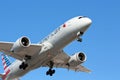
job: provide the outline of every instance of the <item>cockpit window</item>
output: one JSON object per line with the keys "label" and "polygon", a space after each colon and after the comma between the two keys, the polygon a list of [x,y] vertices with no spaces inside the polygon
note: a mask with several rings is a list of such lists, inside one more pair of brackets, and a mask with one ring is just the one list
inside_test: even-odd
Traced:
{"label": "cockpit window", "polygon": [[84,17],[81,16],[77,19],[80,19]]}
{"label": "cockpit window", "polygon": [[87,16],[81,16],[77,19],[85,18]]}

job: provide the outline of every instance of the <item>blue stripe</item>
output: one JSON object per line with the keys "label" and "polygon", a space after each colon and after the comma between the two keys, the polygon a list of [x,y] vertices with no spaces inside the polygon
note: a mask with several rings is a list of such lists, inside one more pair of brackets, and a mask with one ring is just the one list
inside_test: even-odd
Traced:
{"label": "blue stripe", "polygon": [[11,64],[8,58],[7,59],[7,55],[3,55],[3,57],[5,61],[7,67],[11,65]]}

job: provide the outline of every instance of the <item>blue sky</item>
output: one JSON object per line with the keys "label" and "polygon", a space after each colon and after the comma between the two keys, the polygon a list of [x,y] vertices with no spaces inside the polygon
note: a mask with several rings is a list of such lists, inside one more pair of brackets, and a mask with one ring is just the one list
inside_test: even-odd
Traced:
{"label": "blue sky", "polygon": [[[21,80],[51,80],[59,80],[63,79],[68,80],[118,80],[120,79],[119,74],[120,76],[120,48],[120,8],[120,1],[118,0],[88,0],[90,1],[82,0],[58,0],[60,1],[52,0],[51,1],[45,0],[1,0],[0,3],[0,41],[16,41],[19,37],[24,36],[28,36],[31,40],[32,43],[37,43],[59,26],[67,20],[73,17],[81,15],[87,16],[91,18],[93,22],[91,26],[88,31],[84,34],[82,43],[77,43],[79,42],[75,41],[66,47],[65,50],[69,55],[71,55],[76,52],[81,51],[85,52],[87,56],[87,60],[83,65],[87,67],[93,71],[89,74],[81,72],[80,73],[72,71],[68,71],[67,69],[56,69],[56,74],[52,77],[46,76],[45,73],[48,69],[49,68],[40,68],[29,73],[22,77]],[[1,61],[0,62],[0,71],[2,74],[3,70],[3,69]]]}

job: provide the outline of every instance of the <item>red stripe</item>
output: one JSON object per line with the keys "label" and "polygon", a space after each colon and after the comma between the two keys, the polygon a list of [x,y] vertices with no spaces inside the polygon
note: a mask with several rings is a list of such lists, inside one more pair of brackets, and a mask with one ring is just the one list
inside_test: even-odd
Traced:
{"label": "red stripe", "polygon": [[7,66],[6,67],[5,65],[4,70],[6,70]]}
{"label": "red stripe", "polygon": [[8,75],[10,71],[9,68],[5,75]]}
{"label": "red stripe", "polygon": [[3,65],[7,64],[5,63],[7,62],[3,62]]}
{"label": "red stripe", "polygon": [[4,59],[5,58],[2,58],[2,62]]}
{"label": "red stripe", "polygon": [[5,80],[5,79],[10,72],[9,68],[8,70],[3,77],[3,80]]}
{"label": "red stripe", "polygon": [[7,61],[3,60],[2,63],[3,63]]}

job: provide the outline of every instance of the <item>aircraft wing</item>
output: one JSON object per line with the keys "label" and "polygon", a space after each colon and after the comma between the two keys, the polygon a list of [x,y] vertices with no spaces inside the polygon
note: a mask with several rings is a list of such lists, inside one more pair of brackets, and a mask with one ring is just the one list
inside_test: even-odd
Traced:
{"label": "aircraft wing", "polygon": [[[65,68],[71,70],[73,70],[77,72],[81,71],[82,72],[89,72],[87,73],[92,72],[90,70],[81,65],[73,66],[68,66],[67,64],[70,58],[71,57],[67,55],[64,51],[60,51],[58,55],[54,58],[52,60],[54,63],[54,67],[59,68]],[[48,64],[46,65],[44,66],[47,67],[50,65]]]}
{"label": "aircraft wing", "polygon": [[32,56],[36,54],[36,53],[40,51],[42,46],[39,44],[32,44],[28,47],[25,48],[19,52],[15,53],[16,52],[12,52],[10,51],[14,43],[15,42],[0,42],[0,52],[6,53],[5,54],[13,57],[20,60],[24,60],[23,59],[25,56],[26,55]]}

